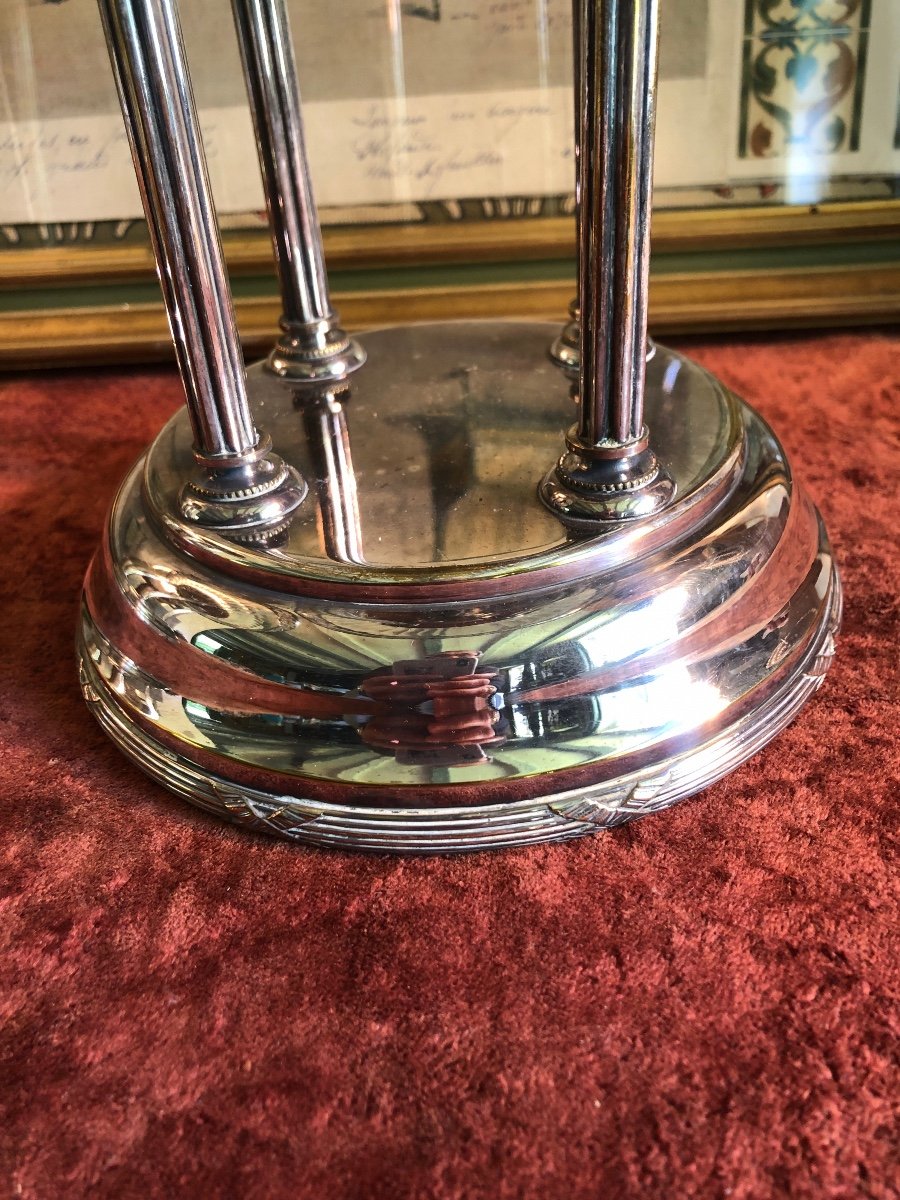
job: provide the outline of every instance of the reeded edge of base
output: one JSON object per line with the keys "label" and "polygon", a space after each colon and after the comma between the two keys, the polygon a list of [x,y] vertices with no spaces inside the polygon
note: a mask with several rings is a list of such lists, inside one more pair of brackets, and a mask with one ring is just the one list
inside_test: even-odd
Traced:
{"label": "reeded edge of base", "polygon": [[416,809],[374,808],[309,801],[250,788],[200,769],[194,762],[163,747],[129,719],[95,669],[83,641],[78,646],[82,691],[91,711],[112,741],[152,779],[204,810],[235,825],[307,845],[348,850],[422,855],[520,847],[538,843],[566,841],[661,811],[709,786],[742,764],[781,732],[820,686],[831,663],[841,615],[841,586],[835,570],[818,630],[808,650],[749,714],[706,742],[639,771],[575,790],[500,805]]}

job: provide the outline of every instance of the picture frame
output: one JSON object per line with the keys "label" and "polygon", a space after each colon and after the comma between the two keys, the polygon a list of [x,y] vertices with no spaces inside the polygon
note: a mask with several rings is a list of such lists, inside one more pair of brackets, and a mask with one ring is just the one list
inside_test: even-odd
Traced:
{"label": "picture frame", "polygon": [[[678,20],[663,26],[650,325],[658,335],[895,321],[900,313],[900,128],[895,103],[900,69],[889,49],[900,24],[888,0],[716,0],[680,0],[665,11]],[[381,81],[362,83],[359,99],[331,95],[332,79],[301,60],[301,77],[316,86],[305,110],[333,296],[351,330],[399,321],[498,316],[564,320],[574,287],[574,200],[571,194],[571,84],[561,77],[569,0],[518,0],[506,6],[490,43],[514,45],[527,63],[531,36],[524,14],[541,11],[550,32],[542,88],[518,89],[521,65],[478,92],[451,78],[454,93],[434,94],[413,76],[446,69],[436,48],[460,41],[454,19],[485,12],[457,0],[399,5],[410,94],[366,98],[391,76],[387,42]],[[25,29],[24,84],[0,121],[0,365],[17,368],[169,357],[169,336],[119,117],[103,76],[102,41],[87,39],[94,67],[58,52],[40,54],[41,36],[81,30],[86,13],[66,3],[14,0],[4,15],[13,34]],[[206,107],[204,132],[241,333],[250,354],[270,344],[279,314],[272,254],[260,202],[246,105],[234,104],[240,69],[218,70],[221,55],[233,52],[226,38],[204,57],[209,16],[196,0],[182,0],[190,61],[220,89]],[[67,69],[98,93],[73,117],[65,107]],[[360,10],[377,33],[384,21],[371,5]],[[495,160],[485,149],[506,138],[506,150]],[[47,93],[46,112],[32,99]]]}
{"label": "picture frame", "polygon": [[[888,323],[900,318],[900,202],[891,199],[822,205],[663,210],[654,216],[650,321],[658,335]],[[419,226],[330,226],[324,233],[335,302],[351,330],[402,321],[500,316],[563,321],[574,288],[574,219],[563,215],[539,219],[523,217]],[[170,358],[171,345],[146,232],[139,227],[122,244],[86,248],[64,244],[0,253],[0,364],[18,368]],[[271,248],[266,231],[225,234],[224,245],[233,283],[238,324],[249,355],[268,346],[277,326],[279,307]]]}

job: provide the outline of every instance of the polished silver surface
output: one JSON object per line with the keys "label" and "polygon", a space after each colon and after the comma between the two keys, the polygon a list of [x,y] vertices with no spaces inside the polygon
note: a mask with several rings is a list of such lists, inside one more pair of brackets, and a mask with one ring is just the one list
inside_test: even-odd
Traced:
{"label": "polished silver surface", "polygon": [[[365,335],[368,365],[341,389],[295,387],[254,366],[247,375],[253,407],[291,463],[310,481],[311,495],[275,547],[250,548],[184,521],[172,499],[190,459],[190,432],[183,414],[176,414],[150,449],[143,485],[156,519],[174,542],[197,559],[268,588],[319,586],[325,596],[366,594],[391,600],[400,586],[404,596],[451,597],[518,587],[517,573],[527,572],[533,587],[563,575],[601,569],[637,548],[670,539],[675,525],[666,513],[635,525],[615,521],[603,539],[575,538],[536,498],[534,480],[564,432],[571,407],[566,380],[527,331],[546,328],[500,321],[389,328]],[[695,507],[721,503],[739,470],[744,438],[736,402],[710,375],[680,356],[661,351],[649,365],[648,417],[666,424],[665,468],[680,488],[679,521],[691,519]]]}
{"label": "polished silver surface", "polygon": [[578,443],[587,447],[612,443],[627,445],[640,439],[644,431],[644,401],[654,124],[658,49],[658,0],[581,0],[581,126],[579,254],[580,271],[578,303],[583,350],[579,382]]}
{"label": "polished silver surface", "polygon": [[[100,0],[188,399],[124,481],[85,583],[79,649],[84,695],[104,729],[150,776],[207,810],[243,826],[310,844],[417,853],[497,847],[567,839],[663,809],[738,765],[785,726],[821,681],[832,657],[841,590],[825,531],[772,433],[753,411],[696,364],[659,346],[646,351],[647,251],[658,0],[580,0],[576,13],[578,138],[579,298],[568,336],[577,339],[577,386],[547,356],[551,326],[497,321],[382,329],[366,334],[367,369],[346,377],[365,355],[346,342],[330,306],[304,147],[293,55],[282,0],[234,0],[285,298],[284,336],[268,362],[243,370],[173,0]],[[536,487],[564,438],[569,448]]]}
{"label": "polished silver surface", "polygon": [[[639,518],[670,503],[674,493],[673,481],[660,469],[644,419],[644,402],[654,121],[658,47],[658,0],[577,0],[576,95],[578,109],[577,166],[578,315],[555,344],[555,359],[577,365],[577,421],[566,437],[567,450],[541,484],[541,499],[569,526],[580,529],[603,521]],[[580,337],[578,352],[572,355],[563,342]]]}
{"label": "polished silver surface", "polygon": [[244,826],[311,844],[420,853],[564,840],[664,808],[734,768],[784,727],[821,681],[832,654],[841,601],[834,561],[815,508],[793,480],[778,441],[760,418],[695,364],[660,347],[648,366],[647,413],[657,431],[663,467],[679,485],[676,501],[642,521],[613,522],[589,538],[567,533],[534,493],[534,465],[558,441],[565,424],[566,379],[546,356],[550,325],[488,322],[378,331],[366,336],[369,364],[345,390],[298,391],[260,368],[250,372],[253,412],[316,484],[276,545],[245,546],[186,522],[173,499],[191,444],[183,415],[169,424],[123,485],[86,583],[80,647],[84,693],[106,732],[148,773],[192,802]]}
{"label": "polished silver surface", "polygon": [[569,305],[569,319],[564,325],[561,331],[551,344],[549,353],[552,361],[575,379],[577,379],[580,368],[581,330],[577,296]]}
{"label": "polished silver surface", "polygon": [[353,398],[349,387],[339,388],[328,386],[298,397],[303,418],[305,441],[318,498],[319,528],[322,550],[326,558],[332,562],[365,564],[362,542],[362,525],[356,473],[353,463],[345,405]]}
{"label": "polished silver surface", "polygon": [[304,498],[306,487],[297,473],[272,452],[268,438],[257,431],[248,404],[243,363],[176,8],[172,0],[98,0],[157,263],[158,272],[185,391],[192,432],[192,458],[183,475],[182,512],[191,521],[251,537],[261,527],[280,525]]}
{"label": "polished silver surface", "polygon": [[307,159],[296,65],[285,0],[231,0],[251,106],[282,297],[282,335],[268,362],[271,369],[279,375],[299,380],[321,381],[344,379],[366,361],[363,348],[342,329],[329,296],[320,229]]}

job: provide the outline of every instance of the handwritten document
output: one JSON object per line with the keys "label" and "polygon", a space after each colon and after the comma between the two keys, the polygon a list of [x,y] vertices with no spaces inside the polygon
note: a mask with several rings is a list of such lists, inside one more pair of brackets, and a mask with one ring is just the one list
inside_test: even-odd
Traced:
{"label": "handwritten document", "polygon": [[[345,37],[334,38],[334,5],[311,0],[289,0],[298,60],[311,165],[319,205],[324,209],[409,205],[431,200],[534,197],[572,193],[571,0],[401,0],[386,7],[382,0],[340,0]],[[141,206],[96,9],[88,0],[0,0],[0,53],[4,88],[0,89],[0,225],[125,220],[141,215]],[[667,0],[664,6],[656,165],[656,186],[678,190],[720,183],[744,169],[735,156],[743,8],[739,0]],[[209,0],[179,0],[215,200],[222,217],[260,211],[264,202],[234,32]]]}
{"label": "handwritten document", "polygon": [[[304,115],[318,201],[323,207],[390,203],[493,195],[565,193],[571,186],[571,99],[567,90],[413,98],[406,101],[345,101],[309,104]],[[65,118],[42,122],[23,122],[0,129],[0,211],[4,223],[117,219],[139,215],[141,207],[121,117],[112,115]],[[264,206],[249,118],[243,107],[203,113],[202,126],[215,198],[222,212],[249,212]]]}

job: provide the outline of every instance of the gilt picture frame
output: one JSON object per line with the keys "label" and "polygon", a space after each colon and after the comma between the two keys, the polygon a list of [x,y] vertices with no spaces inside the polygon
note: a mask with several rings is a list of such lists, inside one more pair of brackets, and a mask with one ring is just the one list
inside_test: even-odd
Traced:
{"label": "gilt picture frame", "polygon": [[[500,315],[562,319],[574,281],[569,0],[513,0],[485,7],[458,0],[380,4],[351,0],[356,18],[369,29],[368,52],[341,71],[309,0],[290,0],[304,93],[304,109],[335,301],[353,328],[399,320]],[[652,328],[660,333],[891,321],[900,314],[900,201],[898,195],[900,65],[889,49],[900,40],[900,17],[889,0],[667,0],[663,14],[653,245]],[[102,39],[91,7],[66,0],[14,0],[3,9],[4,87],[0,126],[0,363],[13,367],[167,356],[168,334]],[[241,332],[250,350],[267,341],[278,318],[275,280],[247,114],[231,31],[196,0],[180,4]]]}

